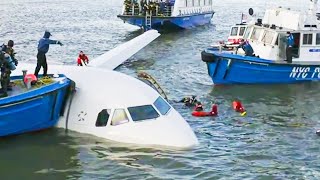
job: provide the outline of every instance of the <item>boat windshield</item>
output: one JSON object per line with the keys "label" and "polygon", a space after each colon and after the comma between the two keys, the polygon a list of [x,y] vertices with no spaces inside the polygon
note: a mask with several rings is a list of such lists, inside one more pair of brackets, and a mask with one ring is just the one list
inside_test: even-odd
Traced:
{"label": "boat windshield", "polygon": [[240,29],[239,36],[243,36],[245,31],[246,27],[240,27]]}
{"label": "boat windshield", "polygon": [[160,95],[153,104],[154,104],[154,105],[162,115],[164,115],[168,113],[168,112],[171,108],[169,104],[168,104]]}
{"label": "boat windshield", "polygon": [[232,27],[230,36],[237,36],[238,32],[238,27]]}
{"label": "boat windshield", "polygon": [[158,118],[160,116],[157,112],[153,107],[152,105],[145,105],[141,106],[129,107],[128,110],[131,116],[133,121],[140,121],[145,120]]}
{"label": "boat windshield", "polygon": [[252,27],[248,27],[245,31],[245,33],[243,39],[248,39],[251,31],[252,29]]}

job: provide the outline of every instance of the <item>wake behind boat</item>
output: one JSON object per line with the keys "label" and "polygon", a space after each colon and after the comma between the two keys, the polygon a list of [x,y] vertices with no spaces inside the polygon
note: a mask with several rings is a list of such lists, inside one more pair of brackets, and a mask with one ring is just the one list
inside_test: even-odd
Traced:
{"label": "wake behind boat", "polygon": [[[224,51],[220,48],[209,48],[202,52],[202,60],[207,63],[209,74],[215,84],[259,84],[282,83],[293,83],[311,81],[318,81],[320,78],[320,29],[319,21],[316,14],[317,5],[317,1],[310,1],[310,7],[308,12],[300,12],[278,7],[280,8],[270,9],[266,11],[263,19],[259,19],[253,24],[248,24],[243,37],[253,48],[255,56],[246,56],[241,49]],[[292,34],[292,47],[288,43],[288,35]],[[292,64],[290,62],[291,58],[292,56]]]}
{"label": "wake behind boat", "polygon": [[158,30],[167,29],[174,29],[178,28],[182,29],[189,28],[210,23],[212,17],[214,13],[212,0],[172,0],[125,0],[124,3],[122,13],[118,17],[124,21],[130,24],[138,26],[145,29],[154,29]]}

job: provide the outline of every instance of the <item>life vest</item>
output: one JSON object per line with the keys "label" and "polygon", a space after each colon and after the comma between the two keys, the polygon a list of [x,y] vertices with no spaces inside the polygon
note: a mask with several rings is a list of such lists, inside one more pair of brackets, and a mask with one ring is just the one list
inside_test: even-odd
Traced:
{"label": "life vest", "polygon": [[245,111],[245,110],[240,101],[233,101],[233,109],[237,112],[241,112],[241,113]]}
{"label": "life vest", "polygon": [[24,83],[27,84],[30,78],[31,82],[36,81],[37,81],[37,77],[33,74],[28,74],[26,75],[25,75],[24,79]]}

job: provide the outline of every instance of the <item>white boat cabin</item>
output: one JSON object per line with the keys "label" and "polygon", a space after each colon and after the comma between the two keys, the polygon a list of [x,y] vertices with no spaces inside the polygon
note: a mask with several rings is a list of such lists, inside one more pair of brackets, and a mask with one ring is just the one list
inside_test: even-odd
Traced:
{"label": "white boat cabin", "polygon": [[311,5],[308,12],[300,12],[282,8],[271,9],[266,11],[263,19],[258,19],[256,23],[248,26],[246,30],[243,38],[247,40],[251,45],[254,51],[254,54],[259,57],[265,59],[280,61],[286,60],[287,32],[290,32],[294,38],[294,45],[292,49],[293,61],[305,62],[316,61],[320,62],[320,25],[315,12],[316,6],[316,1],[311,1]]}
{"label": "white boat cabin", "polygon": [[240,23],[242,24],[236,24],[236,25],[231,27],[230,34],[229,32],[228,42],[232,44],[239,44],[241,39],[242,39],[247,26],[248,25],[244,24]]}

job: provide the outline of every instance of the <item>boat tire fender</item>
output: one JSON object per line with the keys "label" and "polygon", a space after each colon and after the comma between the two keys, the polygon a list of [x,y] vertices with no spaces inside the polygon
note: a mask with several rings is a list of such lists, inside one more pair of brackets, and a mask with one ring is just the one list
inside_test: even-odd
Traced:
{"label": "boat tire fender", "polygon": [[201,54],[202,61],[207,62],[214,62],[216,59],[217,58],[213,55],[215,54],[204,52],[206,51],[202,51]]}

